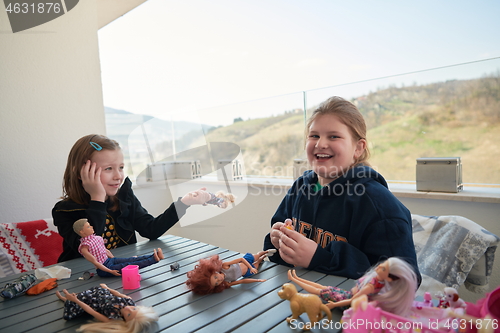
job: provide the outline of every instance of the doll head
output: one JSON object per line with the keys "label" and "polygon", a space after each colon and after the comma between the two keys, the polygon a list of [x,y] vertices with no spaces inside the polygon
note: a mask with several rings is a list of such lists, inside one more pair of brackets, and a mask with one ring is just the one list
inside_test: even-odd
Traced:
{"label": "doll head", "polygon": [[120,332],[133,333],[146,332],[153,323],[159,319],[157,315],[152,307],[136,306],[137,310],[133,319],[121,321],[122,320],[114,320],[104,323],[99,322],[82,325],[77,331],[78,332],[88,333],[101,332],[105,333]]}
{"label": "doll head", "polygon": [[93,234],[94,232],[93,228],[89,223],[87,219],[78,219],[73,225],[73,229],[76,233],[82,237],[84,237]]}
{"label": "doll head", "polygon": [[221,292],[225,289],[229,288],[228,282],[224,281],[217,286],[212,286],[212,282],[211,279],[213,275],[220,272],[222,268],[222,260],[220,260],[218,255],[214,255],[214,256],[200,260],[193,270],[187,273],[188,280],[186,282],[187,288],[197,294],[204,295]]}
{"label": "doll head", "polygon": [[215,193],[215,195],[216,197],[224,199],[223,200],[223,202],[218,206],[221,208],[227,208],[227,207],[230,203],[234,203],[236,197],[231,193],[226,193],[222,191],[219,191]]}
{"label": "doll head", "polygon": [[[418,286],[417,281],[417,277],[412,266],[402,259],[395,257],[391,257],[370,270],[365,276],[372,275],[386,276],[386,286],[376,295],[372,299],[378,302],[378,305],[384,310],[399,315],[403,316],[409,312],[414,300],[416,291]],[[388,272],[377,273],[377,268],[380,272],[380,265],[382,265],[386,268],[388,268]]]}

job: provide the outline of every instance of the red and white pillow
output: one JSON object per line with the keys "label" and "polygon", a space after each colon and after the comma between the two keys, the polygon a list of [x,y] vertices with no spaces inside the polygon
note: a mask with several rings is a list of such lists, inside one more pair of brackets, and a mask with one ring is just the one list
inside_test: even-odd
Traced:
{"label": "red and white pillow", "polygon": [[0,223],[0,277],[21,273],[57,263],[57,259],[62,252],[62,238],[58,233],[57,229],[53,224],[51,219],[14,223]]}

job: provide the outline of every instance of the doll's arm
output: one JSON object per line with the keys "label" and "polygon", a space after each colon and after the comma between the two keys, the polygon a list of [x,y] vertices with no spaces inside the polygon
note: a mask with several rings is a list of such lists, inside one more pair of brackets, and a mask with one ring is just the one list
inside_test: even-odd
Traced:
{"label": "doll's arm", "polygon": [[373,284],[368,283],[362,288],[354,294],[352,298],[339,301],[335,302],[329,301],[327,305],[330,309],[337,307],[345,306],[349,306],[353,300],[357,299],[358,298],[366,296],[374,292],[374,288]]}
{"label": "doll's arm", "polygon": [[332,309],[338,307],[344,306],[348,306],[351,304],[352,300],[353,299],[346,299],[344,300],[343,300],[335,302],[330,301],[325,305],[330,309]]}
{"label": "doll's arm", "polygon": [[362,295],[368,295],[373,293],[375,289],[374,285],[370,283],[368,283],[356,292],[353,293],[353,299],[361,296]]}
{"label": "doll's arm", "polygon": [[248,270],[249,268],[250,270],[253,274],[255,274],[259,271],[254,267],[252,267],[252,266],[245,258],[241,258],[240,264],[241,263],[242,263],[247,266]]}
{"label": "doll's arm", "polygon": [[83,302],[78,299],[74,293],[70,294],[65,288],[63,291],[66,295],[66,299],[73,302],[77,304],[86,312],[91,315],[97,320],[103,322],[107,322],[111,320],[107,317],[101,314],[90,307],[90,306]]}
{"label": "doll's arm", "polygon": [[226,262],[223,264],[228,264],[230,267],[230,265],[243,263],[253,274],[255,274],[259,271],[257,269],[251,266],[251,265],[246,259],[242,258],[238,258],[231,261]]}
{"label": "doll's arm", "polygon": [[263,282],[267,280],[265,279],[253,279],[246,278],[242,279],[228,283],[229,286],[232,286],[240,284],[245,284],[259,282]]}
{"label": "doll's arm", "polygon": [[112,270],[108,268],[102,264],[98,262],[96,258],[89,252],[88,246],[82,246],[81,248],[81,252],[85,259],[92,263],[96,268],[101,270],[112,274],[116,276],[121,276],[121,275],[118,270]]}
{"label": "doll's arm", "polygon": [[247,261],[243,258],[239,258],[229,261],[223,262],[223,265],[227,265],[227,267],[228,267],[234,264],[238,264],[242,262],[242,260]]}
{"label": "doll's arm", "polygon": [[115,296],[125,298],[131,298],[130,296],[126,295],[125,295],[121,293],[116,290],[110,288],[105,284],[100,284],[100,286],[104,289],[110,290],[108,291]]}
{"label": "doll's arm", "polygon": [[110,252],[107,248],[106,251],[106,253],[108,258],[114,258],[114,256],[111,252],[111,250]]}

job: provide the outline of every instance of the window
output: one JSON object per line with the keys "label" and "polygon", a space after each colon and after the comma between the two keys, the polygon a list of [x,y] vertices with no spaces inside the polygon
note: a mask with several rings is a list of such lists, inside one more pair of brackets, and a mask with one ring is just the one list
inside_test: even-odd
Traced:
{"label": "window", "polygon": [[[494,40],[499,21],[490,5],[439,6],[423,3],[403,7],[394,2],[358,5],[345,3],[340,7],[333,2],[244,2],[236,4],[229,1],[206,2],[196,1],[197,5],[150,0],[99,31],[104,101],[107,106],[131,112],[127,113],[107,108],[108,135],[118,140],[124,148],[128,172],[132,179],[145,174],[149,164],[165,161],[203,159],[201,174],[206,175],[217,169],[216,162],[237,157],[243,161],[246,175],[260,177],[293,178],[293,160],[304,158],[304,124],[310,112],[321,102],[334,94],[354,102],[364,115],[369,129],[368,138],[372,155],[370,162],[388,180],[414,181],[417,157],[462,157],[464,183],[500,184],[500,167],[496,161],[500,150],[498,135],[500,128],[500,58],[486,55],[496,54]],[[277,96],[263,99],[241,98],[246,91],[256,92],[253,96]],[[212,150],[210,142],[227,143]],[[454,59],[479,59],[462,64]],[[405,68],[425,69],[405,74]],[[418,13],[427,20],[411,20]],[[445,64],[437,69],[428,64]],[[302,91],[305,87],[325,87]]]}

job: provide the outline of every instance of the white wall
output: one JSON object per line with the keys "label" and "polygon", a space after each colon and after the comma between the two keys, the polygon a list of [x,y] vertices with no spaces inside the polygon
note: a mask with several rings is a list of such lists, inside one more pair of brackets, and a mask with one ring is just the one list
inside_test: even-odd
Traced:
{"label": "white wall", "polygon": [[[264,236],[270,231],[270,220],[286,192],[286,187],[282,188],[278,186],[266,187],[251,185],[248,189],[248,195],[234,208],[215,217],[205,219],[202,209],[217,209],[212,207],[189,208],[186,215],[183,219],[202,221],[182,228],[179,223],[171,229],[168,233],[208,243],[239,252],[256,252],[262,249]],[[428,215],[459,215],[470,219],[481,225],[489,231],[500,236],[500,205],[496,203],[487,203],[430,199],[408,198],[399,196],[399,198],[413,214]],[[154,215],[159,215],[173,201],[165,189],[140,187],[133,189],[145,208]],[[490,281],[490,291],[500,285],[500,251],[498,251]],[[463,299],[474,302],[483,296],[470,292],[463,287],[459,291]],[[216,191],[210,183],[202,184],[192,183],[192,190],[205,185],[211,191]]]}
{"label": "white wall", "polygon": [[105,133],[105,126],[97,35],[96,0],[81,1],[70,11],[55,20],[22,32],[12,33],[6,12],[0,9],[0,154],[1,162],[0,173],[2,181],[0,188],[0,223],[19,222],[50,217],[52,208],[62,193],[62,176],[69,151],[74,142],[81,136],[92,133]]}

